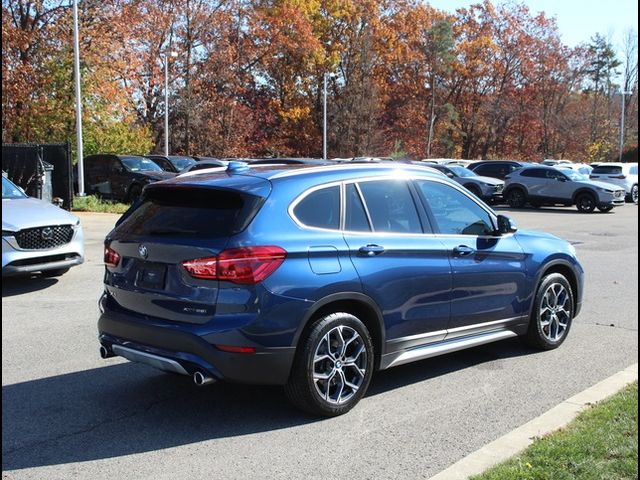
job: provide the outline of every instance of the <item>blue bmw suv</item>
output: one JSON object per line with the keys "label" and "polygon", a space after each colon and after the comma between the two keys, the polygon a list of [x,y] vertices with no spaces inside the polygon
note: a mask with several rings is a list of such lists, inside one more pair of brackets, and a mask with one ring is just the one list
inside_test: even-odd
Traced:
{"label": "blue bmw suv", "polygon": [[105,290],[100,299],[99,338],[102,358],[118,356],[191,377],[197,385],[223,381],[283,386],[293,405],[314,414],[333,416],[348,412],[365,394],[374,371],[520,335],[538,349],[555,349],[565,340],[583,299],[583,272],[570,243],[545,233],[518,231],[510,219],[497,214],[463,188],[428,166],[373,164],[251,167],[232,161],[226,172],[179,177],[146,186],[141,200],[124,215],[105,241]]}

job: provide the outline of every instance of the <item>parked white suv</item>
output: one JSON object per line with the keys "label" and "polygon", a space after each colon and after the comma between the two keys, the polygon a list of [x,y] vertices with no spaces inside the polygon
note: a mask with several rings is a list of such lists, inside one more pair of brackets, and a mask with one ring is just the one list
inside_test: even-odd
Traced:
{"label": "parked white suv", "polygon": [[573,170],[542,166],[530,166],[510,173],[505,179],[504,197],[512,208],[523,208],[527,202],[536,207],[544,205],[555,205],[559,204],[567,206],[575,205],[580,212],[591,212],[597,207],[600,211],[608,212],[615,206],[624,205],[625,191],[621,187],[612,184],[590,180],[587,176]]}
{"label": "parked white suv", "polygon": [[628,201],[638,204],[638,163],[601,163],[594,168],[590,175],[591,179],[613,184],[617,185],[625,189],[627,202]]}

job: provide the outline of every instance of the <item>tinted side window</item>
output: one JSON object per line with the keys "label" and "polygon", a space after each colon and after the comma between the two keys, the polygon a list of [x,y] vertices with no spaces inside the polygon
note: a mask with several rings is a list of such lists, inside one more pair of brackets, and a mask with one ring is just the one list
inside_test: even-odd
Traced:
{"label": "tinted side window", "polygon": [[450,186],[437,182],[418,179],[417,184],[436,222],[439,233],[446,234],[481,235],[489,235],[493,233],[493,225],[490,214],[468,197]]}
{"label": "tinted side window", "polygon": [[638,166],[636,165],[637,166],[632,166],[630,169],[629,174],[633,175],[637,175],[638,173]]}
{"label": "tinted side window", "polygon": [[301,201],[296,206],[293,211],[296,217],[302,224],[312,227],[338,230],[340,227],[340,186],[333,186],[317,190],[309,194]]}
{"label": "tinted side window", "polygon": [[527,169],[523,170],[520,174],[520,176],[526,177],[541,178],[546,178],[546,171],[542,169],[539,169],[533,168],[531,169]]}
{"label": "tinted side window", "polygon": [[360,197],[354,184],[348,184],[346,187],[346,207],[345,230],[350,231],[371,231],[370,226]]}
{"label": "tinted side window", "polygon": [[416,207],[406,182],[402,181],[383,180],[379,181],[363,182],[359,184],[373,224],[374,231],[383,232],[406,233],[423,233]]}
{"label": "tinted side window", "polygon": [[499,170],[497,166],[485,164],[478,167],[474,170],[478,175],[484,176],[495,177],[498,173]]}

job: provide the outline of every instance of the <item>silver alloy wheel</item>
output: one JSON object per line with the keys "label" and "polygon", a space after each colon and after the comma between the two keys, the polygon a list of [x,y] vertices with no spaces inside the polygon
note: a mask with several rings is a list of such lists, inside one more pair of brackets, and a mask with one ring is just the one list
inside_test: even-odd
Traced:
{"label": "silver alloy wheel", "polygon": [[631,198],[633,203],[637,204],[638,202],[638,187],[639,186],[635,185],[632,187]]}
{"label": "silver alloy wheel", "polygon": [[351,327],[340,325],[332,329],[324,335],[316,348],[313,361],[313,380],[317,393],[327,402],[338,405],[346,402],[355,395],[365,379],[367,362],[367,353],[365,344],[359,333]]}
{"label": "silver alloy wheel", "polygon": [[547,289],[542,297],[540,304],[539,319],[540,329],[545,338],[552,342],[556,342],[560,340],[566,332],[571,316],[570,306],[568,309],[567,304],[570,300],[570,295],[566,288],[560,283],[552,283]]}

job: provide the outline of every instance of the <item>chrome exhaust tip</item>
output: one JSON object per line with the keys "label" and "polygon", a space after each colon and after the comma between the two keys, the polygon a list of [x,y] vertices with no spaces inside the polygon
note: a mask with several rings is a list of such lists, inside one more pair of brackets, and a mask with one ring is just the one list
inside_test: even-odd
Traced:
{"label": "chrome exhaust tip", "polygon": [[110,358],[115,356],[108,348],[103,345],[101,345],[99,351],[101,358],[104,359]]}
{"label": "chrome exhaust tip", "polygon": [[214,378],[207,374],[200,371],[196,371],[193,375],[193,379],[194,383],[198,386],[202,386],[215,382]]}

